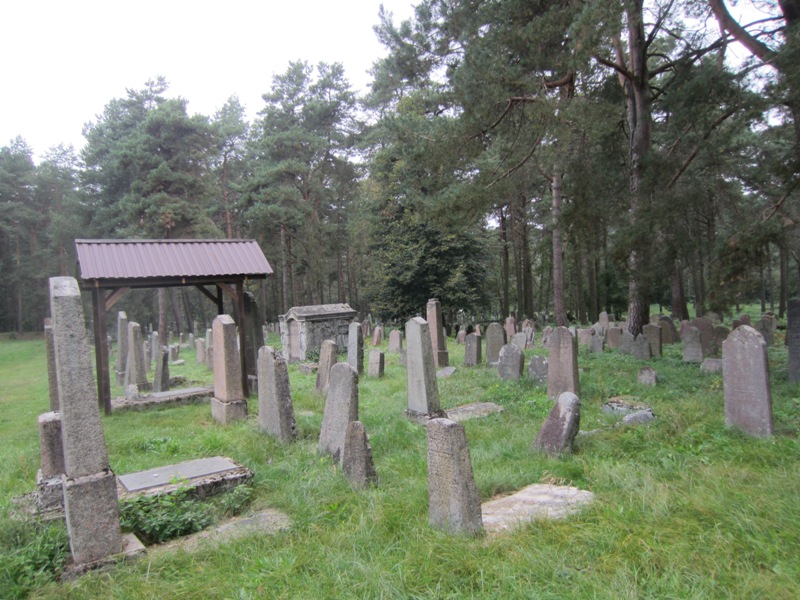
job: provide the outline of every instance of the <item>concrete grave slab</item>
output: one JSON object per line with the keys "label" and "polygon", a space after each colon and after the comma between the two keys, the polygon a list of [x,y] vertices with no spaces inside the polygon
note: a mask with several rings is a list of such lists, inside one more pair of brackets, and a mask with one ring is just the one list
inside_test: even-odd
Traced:
{"label": "concrete grave slab", "polygon": [[161,407],[172,407],[209,402],[213,393],[213,388],[207,387],[192,387],[144,395],[139,395],[135,398],[118,398],[112,399],[112,412],[141,411]]}
{"label": "concrete grave slab", "polygon": [[227,471],[238,469],[242,467],[230,459],[222,456],[197,459],[172,465],[168,465],[144,471],[123,475],[117,478],[127,492],[137,492],[171,484],[178,480],[194,480]]}
{"label": "concrete grave slab", "polygon": [[448,409],[445,411],[448,419],[455,422],[461,422],[476,418],[481,418],[496,413],[503,412],[504,408],[497,404],[489,402],[476,402]]}
{"label": "concrete grave slab", "polygon": [[536,520],[546,519],[550,520],[563,519],[578,512],[594,500],[594,493],[574,487],[545,484],[532,484],[508,496],[484,502],[481,507],[484,529],[489,533],[497,533],[507,531],[527,524]]}

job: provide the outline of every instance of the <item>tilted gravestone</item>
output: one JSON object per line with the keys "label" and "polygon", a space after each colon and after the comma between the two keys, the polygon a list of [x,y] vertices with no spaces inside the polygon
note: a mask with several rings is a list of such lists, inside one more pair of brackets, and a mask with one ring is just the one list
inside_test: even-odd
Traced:
{"label": "tilted gravestone", "polygon": [[505,380],[517,380],[522,376],[524,365],[524,354],[516,344],[506,344],[501,348],[497,368],[500,379]]}
{"label": "tilted gravestone", "polygon": [[441,410],[431,341],[428,323],[419,317],[414,317],[405,324],[406,343],[407,405],[406,415],[413,420],[425,419],[429,416],[436,416],[443,414]]}
{"label": "tilted gravestone", "polygon": [[211,400],[211,409],[212,417],[218,422],[223,424],[246,419],[248,412],[247,402],[244,397],[236,325],[233,319],[228,315],[223,314],[216,316],[212,323],[212,329],[214,340],[214,395]]}
{"label": "tilted gravestone", "polygon": [[384,363],[385,359],[384,354],[380,349],[375,348],[370,351],[369,358],[367,376],[375,378],[382,378],[384,375]]}
{"label": "tilted gravestone", "polygon": [[788,301],[787,330],[786,338],[788,347],[788,378],[791,383],[795,383],[800,382],[800,298],[794,298]]}
{"label": "tilted gravestone", "polygon": [[315,387],[316,392],[323,395],[327,395],[329,383],[330,371],[333,365],[337,363],[338,357],[338,346],[335,341],[329,339],[322,342],[320,350],[320,354]]}
{"label": "tilted gravestone", "polygon": [[496,364],[499,359],[500,350],[506,343],[506,333],[503,328],[499,323],[490,323],[486,329],[486,363],[491,366]]}
{"label": "tilted gravestone", "polygon": [[642,332],[649,344],[651,356],[659,358],[662,356],[662,328],[657,325],[649,324],[644,326]]}
{"label": "tilted gravestone", "polygon": [[354,488],[361,489],[377,482],[377,477],[373,462],[371,449],[365,429],[362,423],[356,420],[348,423],[345,435],[342,462],[342,470]]}
{"label": "tilted gravestone", "polygon": [[66,520],[73,560],[78,565],[94,562],[122,551],[122,539],[120,530],[116,478],[110,466],[100,416],[78,282],[73,277],[52,277],[50,281],[50,307],[52,317],[60,407],[64,463],[64,474],[62,482]]}
{"label": "tilted gravestone", "polygon": [[364,340],[363,327],[357,323],[350,323],[348,333],[348,344],[347,361],[354,369],[359,374],[363,374],[364,363],[363,346],[364,348],[363,338]]}
{"label": "tilted gravestone", "polygon": [[426,307],[427,317],[427,322],[429,327],[435,366],[440,369],[449,365],[449,357],[446,344],[446,335],[444,331],[440,302],[435,298],[429,300]]}
{"label": "tilted gravestone", "polygon": [[481,350],[482,343],[482,339],[480,335],[473,333],[469,333],[465,339],[465,349],[464,366],[479,366],[482,362]]}
{"label": "tilted gravestone", "polygon": [[296,429],[287,364],[282,354],[270,346],[263,346],[259,349],[257,362],[258,378],[257,376],[259,409],[258,422],[261,430],[284,442],[292,441],[296,434]]}
{"label": "tilted gravestone", "polygon": [[579,430],[580,424],[580,400],[573,392],[563,392],[559,396],[533,443],[532,448],[546,453],[555,456],[571,452],[574,440]]}
{"label": "tilted gravestone", "polygon": [[343,456],[347,426],[352,421],[357,421],[359,417],[358,374],[349,363],[336,363],[331,370],[329,390],[325,405],[319,441],[319,453],[330,455],[333,459],[341,464]]}
{"label": "tilted gravestone", "polygon": [[463,426],[448,419],[439,418],[430,420],[427,424],[427,450],[428,472],[429,518],[430,526],[456,533],[465,533],[476,534],[482,532],[483,528],[480,500],[475,483],[465,431]]}
{"label": "tilted gravestone", "polygon": [[578,395],[580,391],[578,368],[578,347],[576,338],[564,327],[557,327],[551,335],[548,341],[549,352],[548,363],[548,381],[547,396],[552,400],[556,400],[563,392],[568,391]]}
{"label": "tilted gravestone", "polygon": [[773,434],[772,408],[767,347],[762,335],[750,326],[742,325],[731,334],[723,344],[723,385],[726,423],[754,436],[766,436]]}
{"label": "tilted gravestone", "polygon": [[701,364],[704,357],[702,347],[700,330],[693,326],[687,325],[682,331],[681,337],[683,341],[683,362],[694,363]]}

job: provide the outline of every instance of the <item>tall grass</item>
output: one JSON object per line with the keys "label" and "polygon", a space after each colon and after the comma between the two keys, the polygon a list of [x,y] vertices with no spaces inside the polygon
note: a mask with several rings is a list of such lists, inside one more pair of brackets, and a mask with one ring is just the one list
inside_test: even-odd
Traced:
{"label": "tall grass", "polygon": [[[557,460],[531,452],[530,445],[551,406],[542,387],[529,381],[501,382],[491,369],[463,367],[463,348],[450,342],[450,357],[458,373],[438,382],[444,408],[476,401],[501,403],[505,412],[465,423],[478,490],[483,500],[542,480],[569,483],[593,491],[597,500],[580,514],[563,521],[533,523],[508,534],[477,537],[453,536],[431,529],[427,523],[427,479],[424,429],[405,421],[405,374],[397,355],[387,353],[385,378],[360,377],[360,415],[370,438],[380,484],[365,491],[353,491],[337,467],[316,452],[324,400],[314,393],[314,377],[289,367],[298,431],[297,442],[283,445],[260,433],[256,425],[257,399],[251,396],[248,422],[222,426],[212,421],[207,404],[103,417],[112,466],[120,474],[203,456],[225,454],[255,471],[253,510],[275,507],[291,516],[292,528],[274,535],[253,535],[227,543],[203,545],[193,552],[152,548],[144,559],[62,584],[39,576],[20,585],[7,570],[0,570],[0,597],[29,593],[34,597],[97,598],[508,598],[800,598],[800,484],[799,471],[800,390],[785,377],[786,352],[781,341],[770,351],[776,436],[757,440],[725,427],[721,378],[701,375],[697,366],[682,364],[679,347],[667,347],[664,358],[649,361],[661,379],[654,389],[637,384],[636,374],[644,363],[610,352],[599,355],[581,350],[582,430],[601,429],[598,433],[578,438],[574,455]],[[0,506],[7,510],[12,496],[31,491],[38,462],[36,415],[48,409],[43,342],[0,342],[0,438]],[[633,395],[652,407],[658,418],[651,425],[613,428],[613,419],[601,411],[601,404],[614,395]],[[9,539],[0,535],[0,562],[44,535],[35,531]],[[209,372],[195,364],[192,351],[184,351],[186,378],[208,384]],[[3,514],[0,528],[11,527],[9,517]]]}

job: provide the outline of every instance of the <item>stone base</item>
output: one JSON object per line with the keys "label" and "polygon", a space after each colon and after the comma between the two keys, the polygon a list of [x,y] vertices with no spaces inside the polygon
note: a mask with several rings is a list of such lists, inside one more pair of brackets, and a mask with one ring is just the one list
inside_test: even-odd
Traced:
{"label": "stone base", "polygon": [[64,498],[62,482],[60,476],[46,479],[43,478],[41,470],[38,470],[36,479],[37,483],[37,488],[34,494],[37,512],[44,512],[56,510],[63,510],[64,504]]}
{"label": "stone base", "polygon": [[122,552],[122,543],[120,530],[116,478],[113,472],[108,471],[74,479],[63,478],[65,510],[73,562],[78,565],[95,562],[115,554]]}
{"label": "stone base", "polygon": [[139,395],[136,399],[120,398],[112,399],[112,412],[141,411],[166,406],[171,407],[208,402],[213,394],[213,388],[194,387],[154,393],[149,395]]}
{"label": "stone base", "polygon": [[427,414],[418,412],[407,408],[404,412],[405,417],[410,421],[416,424],[425,426],[429,420],[437,418],[446,418],[447,416],[445,412],[441,410],[436,412]]}
{"label": "stone base", "polygon": [[445,351],[437,351],[436,354],[436,364],[439,369],[449,366],[449,353]]}
{"label": "stone base", "polygon": [[90,563],[72,563],[67,565],[61,576],[61,581],[67,581],[75,579],[90,571],[97,570],[104,570],[123,560],[131,560],[143,555],[146,553],[146,548],[136,536],[130,532],[121,536],[122,551],[121,552]]}
{"label": "stone base", "polygon": [[211,409],[212,417],[218,422],[222,424],[226,424],[237,421],[246,419],[248,414],[248,408],[246,400],[241,400],[226,402],[220,400],[216,398],[211,398]]}

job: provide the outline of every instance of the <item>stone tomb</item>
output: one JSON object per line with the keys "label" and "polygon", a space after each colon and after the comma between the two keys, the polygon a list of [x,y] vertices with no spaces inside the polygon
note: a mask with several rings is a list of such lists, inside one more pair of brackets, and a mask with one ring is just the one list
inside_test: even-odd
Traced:
{"label": "stone tomb", "polygon": [[346,347],[348,342],[349,328],[351,322],[357,313],[348,304],[327,304],[296,307],[291,308],[286,314],[279,316],[279,321],[282,350],[285,359],[289,362],[308,361],[308,353],[312,351],[319,352],[322,342],[327,339],[333,339],[339,347]]}

